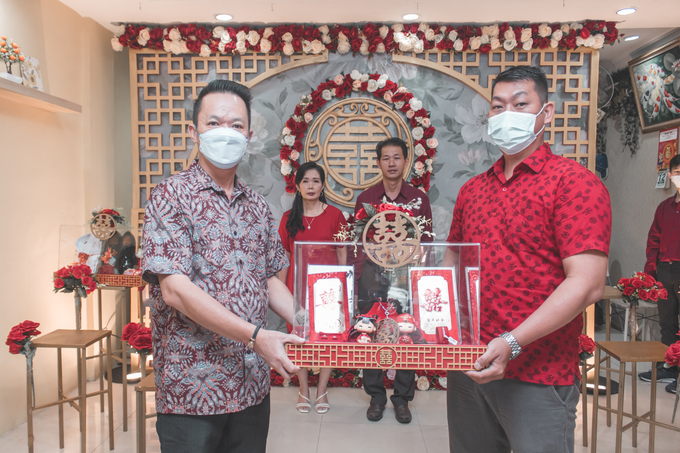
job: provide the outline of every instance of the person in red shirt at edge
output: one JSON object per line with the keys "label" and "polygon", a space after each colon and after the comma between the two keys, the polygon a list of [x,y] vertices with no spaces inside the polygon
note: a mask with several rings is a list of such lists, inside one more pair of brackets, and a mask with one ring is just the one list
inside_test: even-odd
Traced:
{"label": "person in red shirt at edge", "polygon": [[[643,271],[657,279],[667,289],[668,295],[667,299],[659,299],[657,303],[662,343],[669,346],[678,340],[679,328],[678,317],[680,313],[679,306],[680,276],[680,155],[675,155],[669,163],[669,175],[677,192],[658,206],[648,236],[646,254],[647,260]],[[664,368],[664,362],[657,362],[657,382],[668,383],[665,390],[671,393],[676,393],[678,372],[678,367]],[[638,374],[639,378],[644,381],[651,381],[651,370]]]}
{"label": "person in red shirt at edge", "polygon": [[[376,206],[383,202],[384,197],[388,203],[405,204],[420,198],[421,206],[413,212],[415,217],[422,216],[429,220],[433,219],[429,199],[424,192],[407,184],[403,179],[404,171],[409,164],[407,144],[399,137],[392,137],[377,143],[376,148],[376,163],[382,174],[382,181],[374,186],[363,191],[357,198],[355,206],[355,217],[365,202]],[[369,260],[359,261],[352,259],[355,270],[355,277],[358,299],[358,310],[362,313],[369,311],[378,298],[386,301],[391,282],[387,271]],[[412,417],[407,403],[413,400],[415,392],[415,370],[397,370],[394,382],[394,392],[390,399],[394,407],[396,420],[401,423],[411,423]],[[367,420],[378,421],[382,419],[387,400],[383,377],[383,369],[363,369],[363,388],[371,398],[367,412]],[[432,242],[431,236],[423,235],[420,242]],[[430,223],[426,228],[427,232],[432,233],[432,228]]]}
{"label": "person in red shirt at edge", "polygon": [[[489,133],[504,154],[490,169],[467,182],[460,190],[455,206],[448,242],[480,243],[481,310],[480,315],[481,341],[489,347],[475,363],[473,372],[448,372],[447,409],[450,448],[451,452],[573,452],[576,408],[579,398],[579,338],[582,328],[582,311],[602,297],[605,283],[611,228],[611,209],[608,191],[595,175],[577,162],[553,154],[544,140],[544,128],[551,123],[556,108],[547,99],[547,81],[540,68],[514,66],[499,74],[494,81],[488,127]],[[448,248],[442,266],[457,265],[457,254]]]}
{"label": "person in red shirt at edge", "polygon": [[[306,162],[298,168],[295,179],[296,191],[292,209],[283,214],[279,228],[279,234],[291,266],[281,270],[279,274],[280,280],[285,282],[292,294],[294,287],[294,273],[290,269],[295,267],[294,242],[331,242],[346,222],[344,215],[340,210],[327,204],[323,190],[325,182],[325,173],[322,167],[313,162]],[[311,252],[316,255],[310,263],[322,265],[346,265],[346,249],[341,247],[320,246]],[[314,409],[321,414],[325,413],[330,409],[326,391],[331,372],[331,368],[322,368],[320,372]],[[309,413],[311,409],[310,393],[307,368],[302,367],[298,373],[300,388],[296,409],[302,413]],[[303,272],[302,281],[306,281],[306,272]],[[293,328],[288,324],[289,333]]]}

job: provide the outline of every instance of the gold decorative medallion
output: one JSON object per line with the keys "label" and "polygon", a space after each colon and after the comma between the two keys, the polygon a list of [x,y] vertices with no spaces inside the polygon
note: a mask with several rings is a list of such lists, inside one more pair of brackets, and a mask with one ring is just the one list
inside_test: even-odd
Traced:
{"label": "gold decorative medallion", "polygon": [[116,224],[114,219],[111,215],[105,214],[98,214],[93,220],[90,226],[92,234],[98,239],[104,241],[110,238],[115,234],[116,230]]}
{"label": "gold decorative medallion", "polygon": [[413,218],[400,211],[381,211],[368,221],[364,229],[362,237],[364,251],[369,259],[378,265],[387,268],[397,268],[410,261],[419,250],[421,234],[417,224]]}

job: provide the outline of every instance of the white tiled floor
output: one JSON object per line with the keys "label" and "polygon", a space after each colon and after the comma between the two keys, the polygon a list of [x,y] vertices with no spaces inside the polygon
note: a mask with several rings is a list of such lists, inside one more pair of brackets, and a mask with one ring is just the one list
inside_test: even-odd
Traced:
{"label": "white tiled floor", "polygon": [[[446,417],[446,391],[417,392],[411,407],[413,422],[406,426],[395,421],[393,408],[388,404],[384,418],[378,423],[366,420],[365,413],[369,399],[362,389],[329,388],[330,411],[323,416],[315,413],[301,414],[295,410],[297,388],[273,388],[271,395],[272,411],[268,447],[270,453],[304,453],[361,450],[357,445],[363,440],[379,447],[376,451],[384,452],[397,451],[440,453],[448,452],[448,435]],[[134,391],[131,385],[128,394],[128,432],[122,431],[122,389],[120,384],[114,384],[115,452],[132,453],[136,452]],[[36,411],[34,418],[36,453],[58,451],[58,428],[56,407]],[[88,452],[104,453],[108,451],[108,424],[106,412],[100,413],[99,398],[88,398]],[[0,453],[27,452],[27,429],[25,423],[0,437]],[[65,452],[80,452],[77,411],[65,407]],[[597,452],[614,452],[615,416],[611,427],[607,427],[605,413],[599,412]],[[657,428],[655,442],[657,452],[676,452],[680,450],[680,433]],[[657,420],[670,423],[675,396],[664,391],[665,384],[657,384]],[[643,422],[639,427],[638,448],[631,448],[631,430],[624,432],[623,452],[647,452],[649,427]],[[155,429],[155,419],[148,419],[147,424],[147,453],[160,452]],[[578,405],[575,452],[590,452],[590,447],[583,447],[581,404]],[[639,412],[646,412],[648,407],[650,384],[638,381]],[[630,378],[627,377],[626,406],[630,404]],[[589,396],[588,415],[589,425],[592,420],[592,396]],[[649,370],[649,364],[639,364],[637,372]],[[91,392],[99,387],[96,381],[88,384]],[[147,398],[151,411],[153,407],[153,398],[151,394]],[[680,427],[680,413],[676,418],[675,426]]]}

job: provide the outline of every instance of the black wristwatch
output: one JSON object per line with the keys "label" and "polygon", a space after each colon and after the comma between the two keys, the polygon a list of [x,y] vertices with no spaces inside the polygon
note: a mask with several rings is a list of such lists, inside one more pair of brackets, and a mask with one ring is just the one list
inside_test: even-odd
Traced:
{"label": "black wristwatch", "polygon": [[511,355],[509,361],[514,359],[521,354],[522,350],[521,346],[519,344],[515,338],[510,332],[505,332],[498,337],[502,338],[507,341],[511,348]]}
{"label": "black wristwatch", "polygon": [[247,348],[252,350],[254,347],[256,339],[256,337],[260,329],[260,328],[259,324],[254,331],[254,332],[250,340],[247,344]]}

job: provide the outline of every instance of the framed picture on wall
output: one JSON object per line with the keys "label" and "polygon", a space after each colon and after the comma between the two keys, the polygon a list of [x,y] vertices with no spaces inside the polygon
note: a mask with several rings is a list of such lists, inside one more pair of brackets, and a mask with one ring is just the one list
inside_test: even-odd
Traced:
{"label": "framed picture on wall", "polygon": [[655,131],[680,125],[680,37],[665,45],[629,62],[628,65],[635,92],[636,102],[643,133]]}

